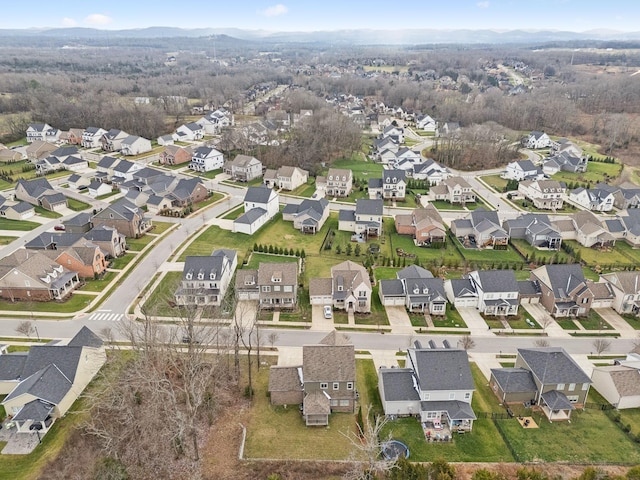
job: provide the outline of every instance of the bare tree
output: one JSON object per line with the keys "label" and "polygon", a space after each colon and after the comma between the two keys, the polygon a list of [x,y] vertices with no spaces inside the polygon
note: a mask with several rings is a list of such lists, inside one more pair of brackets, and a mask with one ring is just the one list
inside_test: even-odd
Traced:
{"label": "bare tree", "polygon": [[105,343],[110,344],[112,348],[113,348],[115,341],[115,337],[114,333],[111,328],[107,327],[103,327],[99,332],[99,334]]}
{"label": "bare tree", "polygon": [[15,329],[16,333],[28,337],[26,338],[31,338],[31,334],[35,333],[35,329],[32,322],[30,321],[21,321],[17,326]]}
{"label": "bare tree", "polygon": [[[359,458],[365,457],[364,470],[361,462],[354,462],[353,468],[342,478],[350,480],[368,480],[374,478],[378,478],[382,474],[389,471],[393,466],[395,460],[385,460],[382,455],[382,450],[386,442],[390,440],[390,434],[386,439],[382,439],[382,431],[388,422],[387,416],[379,415],[373,421],[366,417],[363,428],[358,424],[358,433],[351,431],[347,433],[341,432],[344,436],[348,438],[353,448],[354,457]],[[371,411],[371,405],[369,405],[365,412]]]}
{"label": "bare tree", "polygon": [[467,351],[473,349],[475,346],[475,342],[471,336],[469,335],[464,335],[458,342],[463,349]]}
{"label": "bare tree", "polygon": [[278,333],[276,332],[270,332],[268,336],[268,341],[271,347],[271,349],[273,349],[275,344],[279,337]]}
{"label": "bare tree", "polygon": [[609,350],[611,346],[611,342],[608,340],[604,338],[596,338],[593,342],[592,344],[598,356],[600,356],[605,352]]}
{"label": "bare tree", "polygon": [[543,348],[548,347],[550,346],[550,342],[545,338],[540,338],[535,340],[534,345],[539,348]]}

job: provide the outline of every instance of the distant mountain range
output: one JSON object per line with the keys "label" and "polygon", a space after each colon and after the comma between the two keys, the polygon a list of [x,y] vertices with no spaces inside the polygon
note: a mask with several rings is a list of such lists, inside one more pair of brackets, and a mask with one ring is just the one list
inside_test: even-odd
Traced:
{"label": "distant mountain range", "polygon": [[260,30],[247,30],[236,28],[208,28],[186,29],[171,27],[153,27],[138,29],[116,30],[106,30],[74,27],[74,28],[28,29],[0,29],[0,37],[52,37],[71,40],[117,38],[161,38],[227,36],[243,40],[279,43],[313,43],[375,45],[402,45],[455,43],[466,44],[492,44],[545,42],[586,40],[609,41],[640,41],[640,31],[632,32],[625,32],[610,30],[592,30],[581,32],[550,30],[506,30],[502,31],[485,29],[472,30],[468,29],[445,30],[431,29],[382,30],[366,29],[302,32],[275,32]]}

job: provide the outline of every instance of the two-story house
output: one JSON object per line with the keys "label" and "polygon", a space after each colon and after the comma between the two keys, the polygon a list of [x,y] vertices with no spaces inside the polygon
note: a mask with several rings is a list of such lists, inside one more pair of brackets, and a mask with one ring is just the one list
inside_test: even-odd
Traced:
{"label": "two-story house", "polygon": [[469,183],[463,177],[449,177],[441,182],[441,183],[432,187],[431,192],[433,193],[435,200],[442,200],[453,204],[458,203],[463,204],[468,203],[472,203],[476,201],[476,197]]}
{"label": "two-story house", "polygon": [[600,279],[608,284],[611,288],[614,294],[613,309],[620,314],[627,314],[640,315],[640,272],[634,271],[621,271],[601,275]]}
{"label": "two-story house", "polygon": [[524,403],[528,405],[537,405],[550,421],[565,420],[570,420],[571,411],[578,407],[585,406],[591,381],[587,375],[562,347],[543,347],[541,348],[518,349],[514,368],[491,369],[490,386],[496,395],[502,403]]}
{"label": "two-story house", "polygon": [[302,404],[302,413],[306,426],[327,426],[331,412],[355,412],[356,394],[356,383],[355,351],[352,343],[341,333],[333,331],[317,344],[302,345],[303,365],[286,366],[280,365],[270,367],[269,388],[270,397],[272,405],[289,405]]}
{"label": "two-story house", "polygon": [[519,160],[521,161],[510,162],[502,174],[502,178],[519,181],[526,180],[541,180],[544,176],[542,169],[536,166],[529,160]]}
{"label": "two-story house", "polygon": [[92,218],[92,223],[94,227],[105,226],[114,228],[120,233],[129,238],[139,238],[152,228],[152,220],[144,215],[144,211],[126,199],[121,199],[111,204],[95,214]]}
{"label": "two-story house", "polygon": [[404,201],[406,194],[406,174],[404,170],[392,169],[382,171],[382,178],[370,179],[368,185],[369,199],[381,199],[399,201]]}
{"label": "two-story house", "polygon": [[429,158],[424,161],[417,163],[413,165],[413,171],[411,175],[415,180],[426,180],[431,187],[439,184],[451,176],[451,172],[447,168],[442,166],[434,160]]}
{"label": "two-story house", "polygon": [[612,210],[614,206],[614,194],[607,189],[598,188],[588,189],[580,187],[573,190],[569,193],[569,200],[575,203],[585,209],[593,211],[608,212]]}
{"label": "two-story house", "polygon": [[279,210],[279,194],[272,189],[262,186],[258,187],[249,187],[246,192],[244,199],[244,214],[234,220],[233,225],[233,231],[248,234],[250,235],[254,233],[277,214]]}
{"label": "two-story house", "polygon": [[293,227],[303,233],[314,234],[320,230],[329,216],[329,202],[325,199],[314,200],[310,199],[305,199],[299,204],[286,204],[282,212],[282,217],[284,221],[293,221]]}
{"label": "two-story house", "polygon": [[177,305],[210,306],[220,306],[237,267],[237,254],[235,250],[220,249],[213,251],[210,256],[186,256],[181,282],[174,295]]}
{"label": "two-story house", "polygon": [[524,138],[522,142],[525,148],[534,149],[538,149],[547,148],[551,147],[552,143],[551,139],[546,133],[538,131],[532,131],[529,135]]}
{"label": "two-story house", "polygon": [[430,271],[416,265],[412,265],[401,270],[396,273],[396,279],[379,280],[379,295],[382,304],[386,306],[403,305],[411,312],[422,312],[432,315],[445,315],[446,311],[447,298],[444,288],[444,281],[440,278],[434,278]]}
{"label": "two-story house", "polygon": [[205,132],[203,126],[195,122],[191,122],[182,125],[176,129],[176,133],[178,140],[183,141],[194,141],[203,140]]}
{"label": "two-story house", "polygon": [[339,211],[339,221],[338,230],[353,232],[363,238],[378,237],[382,234],[382,219],[384,203],[383,199],[370,200],[372,199],[356,199],[356,210],[348,210],[344,209]]}
{"label": "two-story house", "polygon": [[416,127],[426,132],[431,133],[435,133],[437,129],[437,122],[431,116],[427,115],[421,115],[416,118]]}
{"label": "two-story house", "polygon": [[349,260],[331,267],[331,278],[312,278],[309,285],[310,303],[314,305],[331,305],[337,309],[360,313],[371,313],[371,305],[372,287],[368,272],[363,266]]}
{"label": "two-story house", "polygon": [[587,283],[580,264],[554,264],[552,265],[545,265],[531,271],[530,279],[539,283],[542,294],[540,301],[550,314],[556,317],[569,317],[588,316],[594,296]]}
{"label": "two-story house", "polygon": [[385,415],[393,417],[419,415],[421,421],[424,425],[428,436],[447,440],[451,438],[451,433],[459,431],[471,431],[476,417],[471,406],[472,399],[475,388],[466,351],[461,349],[443,348],[423,348],[417,340],[415,346],[407,349],[406,368],[379,368],[378,373],[378,385]]}
{"label": "two-story house", "polygon": [[81,143],[82,147],[90,149],[101,148],[101,137],[107,133],[105,129],[98,127],[88,127],[83,131]]}
{"label": "two-story house", "polygon": [[264,174],[263,181],[264,185],[270,188],[275,188],[292,191],[308,182],[309,172],[298,167],[288,166],[282,166],[277,169],[267,169]]}
{"label": "two-story house", "polygon": [[518,311],[519,301],[519,287],[513,270],[477,270],[469,273],[468,277],[478,296],[478,308],[483,314],[488,315],[503,316],[516,315]]}
{"label": "two-story house", "polygon": [[124,155],[130,156],[141,155],[139,154],[150,152],[152,148],[150,140],[139,136],[133,135],[129,135],[121,141],[120,148],[120,152]]}
{"label": "two-story house", "polygon": [[347,169],[330,168],[326,177],[326,195],[330,197],[346,197],[350,195],[353,185],[353,174],[351,170]]}
{"label": "two-story house", "polygon": [[111,129],[102,135],[100,141],[101,147],[104,151],[111,152],[117,152],[121,150],[122,142],[125,138],[129,137],[128,133],[118,129]]}
{"label": "two-story house", "polygon": [[428,204],[425,208],[415,208],[411,214],[397,214],[394,221],[397,233],[401,235],[411,235],[417,245],[426,247],[433,246],[441,246],[445,244],[446,240],[446,228],[439,212],[432,204]]}
{"label": "two-story house", "polygon": [[214,148],[206,146],[201,146],[194,149],[191,161],[189,168],[197,172],[208,172],[214,170],[223,168],[224,162],[223,154]]}
{"label": "two-story house", "polygon": [[29,124],[26,133],[27,142],[32,143],[37,140],[49,143],[56,143],[59,139],[61,133],[60,130],[56,129],[45,123],[37,123],[35,124]]}
{"label": "two-story house", "polygon": [[232,180],[243,182],[248,182],[254,179],[262,177],[262,168],[263,170],[262,162],[255,157],[241,154],[235,157],[233,161],[226,162],[224,166],[224,173],[230,175]]}
{"label": "two-story house", "polygon": [[551,180],[524,180],[519,183],[518,188],[518,192],[533,203],[536,208],[550,210],[557,210],[563,208],[564,197],[566,193],[566,185],[562,182]]}
{"label": "two-story house", "polygon": [[177,145],[166,145],[164,151],[160,153],[159,163],[163,165],[177,165],[189,162],[192,160],[193,155],[193,151],[191,147],[185,147]]}
{"label": "two-story house", "polygon": [[505,249],[507,248],[509,237],[508,233],[501,227],[498,215],[496,211],[488,211],[481,207],[469,213],[465,218],[453,220],[451,224],[451,230],[454,235],[465,248],[480,248]]}

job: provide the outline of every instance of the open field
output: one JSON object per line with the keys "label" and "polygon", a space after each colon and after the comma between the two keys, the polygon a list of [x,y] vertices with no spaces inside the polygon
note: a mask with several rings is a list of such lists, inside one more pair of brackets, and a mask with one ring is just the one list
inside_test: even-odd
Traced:
{"label": "open field", "polygon": [[584,173],[559,172],[550,177],[554,180],[562,181],[566,183],[591,183],[593,187],[597,182],[604,182],[609,179],[618,177],[622,170],[622,164],[618,163],[589,162],[587,166],[587,171]]}

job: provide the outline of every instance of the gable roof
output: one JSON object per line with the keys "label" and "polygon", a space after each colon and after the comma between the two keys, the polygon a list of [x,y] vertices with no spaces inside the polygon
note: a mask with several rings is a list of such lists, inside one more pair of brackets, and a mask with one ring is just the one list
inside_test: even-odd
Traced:
{"label": "gable roof", "polygon": [[381,199],[356,199],[356,209],[355,211],[356,215],[370,215],[381,216],[383,213],[384,201]]}
{"label": "gable roof", "polygon": [[58,404],[72,387],[72,381],[53,363],[35,372],[17,385],[6,397],[3,402],[4,403],[21,395],[25,394],[29,394],[53,404]]}
{"label": "gable roof", "polygon": [[417,383],[412,370],[409,368],[380,368],[380,380],[383,385],[384,401],[415,401],[420,400],[419,394],[415,387]]}
{"label": "gable roof", "polygon": [[244,202],[248,202],[259,203],[265,204],[269,202],[273,194],[275,197],[275,193],[272,189],[265,186],[258,186],[254,187],[250,187],[248,188],[244,198]]}
{"label": "gable roof", "polygon": [[92,330],[85,326],[83,326],[73,338],[69,341],[68,346],[87,347],[98,348],[102,347],[104,343],[100,337],[95,334]]}
{"label": "gable roof", "polygon": [[566,298],[577,288],[582,286],[586,287],[585,279],[582,268],[579,264],[554,264],[550,265],[545,265],[532,271],[536,278],[537,278],[551,290],[555,298]]}
{"label": "gable roof", "polygon": [[590,379],[578,365],[566,352],[562,347],[544,347],[542,348],[518,349],[518,355],[526,364],[531,372],[538,378],[541,383],[546,385],[551,384],[590,383]]}
{"label": "gable roof", "polygon": [[615,365],[611,366],[596,367],[594,371],[606,372],[610,377],[618,393],[621,397],[628,396],[640,396],[640,371],[636,368],[619,365]]}
{"label": "gable roof", "polygon": [[519,290],[514,270],[479,270],[477,273],[480,284],[484,292],[514,292]]}
{"label": "gable roof", "polygon": [[420,388],[422,391],[455,390],[474,390],[475,388],[469,364],[467,351],[459,349],[426,349],[410,348],[408,352],[413,352],[415,356],[416,365],[413,366],[417,375]]}
{"label": "gable roof", "polygon": [[355,381],[356,377],[355,364],[355,351],[353,345],[331,345],[320,344],[316,345],[303,345],[303,378],[305,383],[310,382],[340,382]]}
{"label": "gable roof", "polygon": [[302,392],[303,388],[301,374],[302,366],[280,366],[274,365],[270,367],[268,391],[271,392],[285,392],[298,391]]}
{"label": "gable roof", "polygon": [[523,368],[497,368],[490,371],[503,392],[508,393],[536,392],[537,388],[530,371]]}

